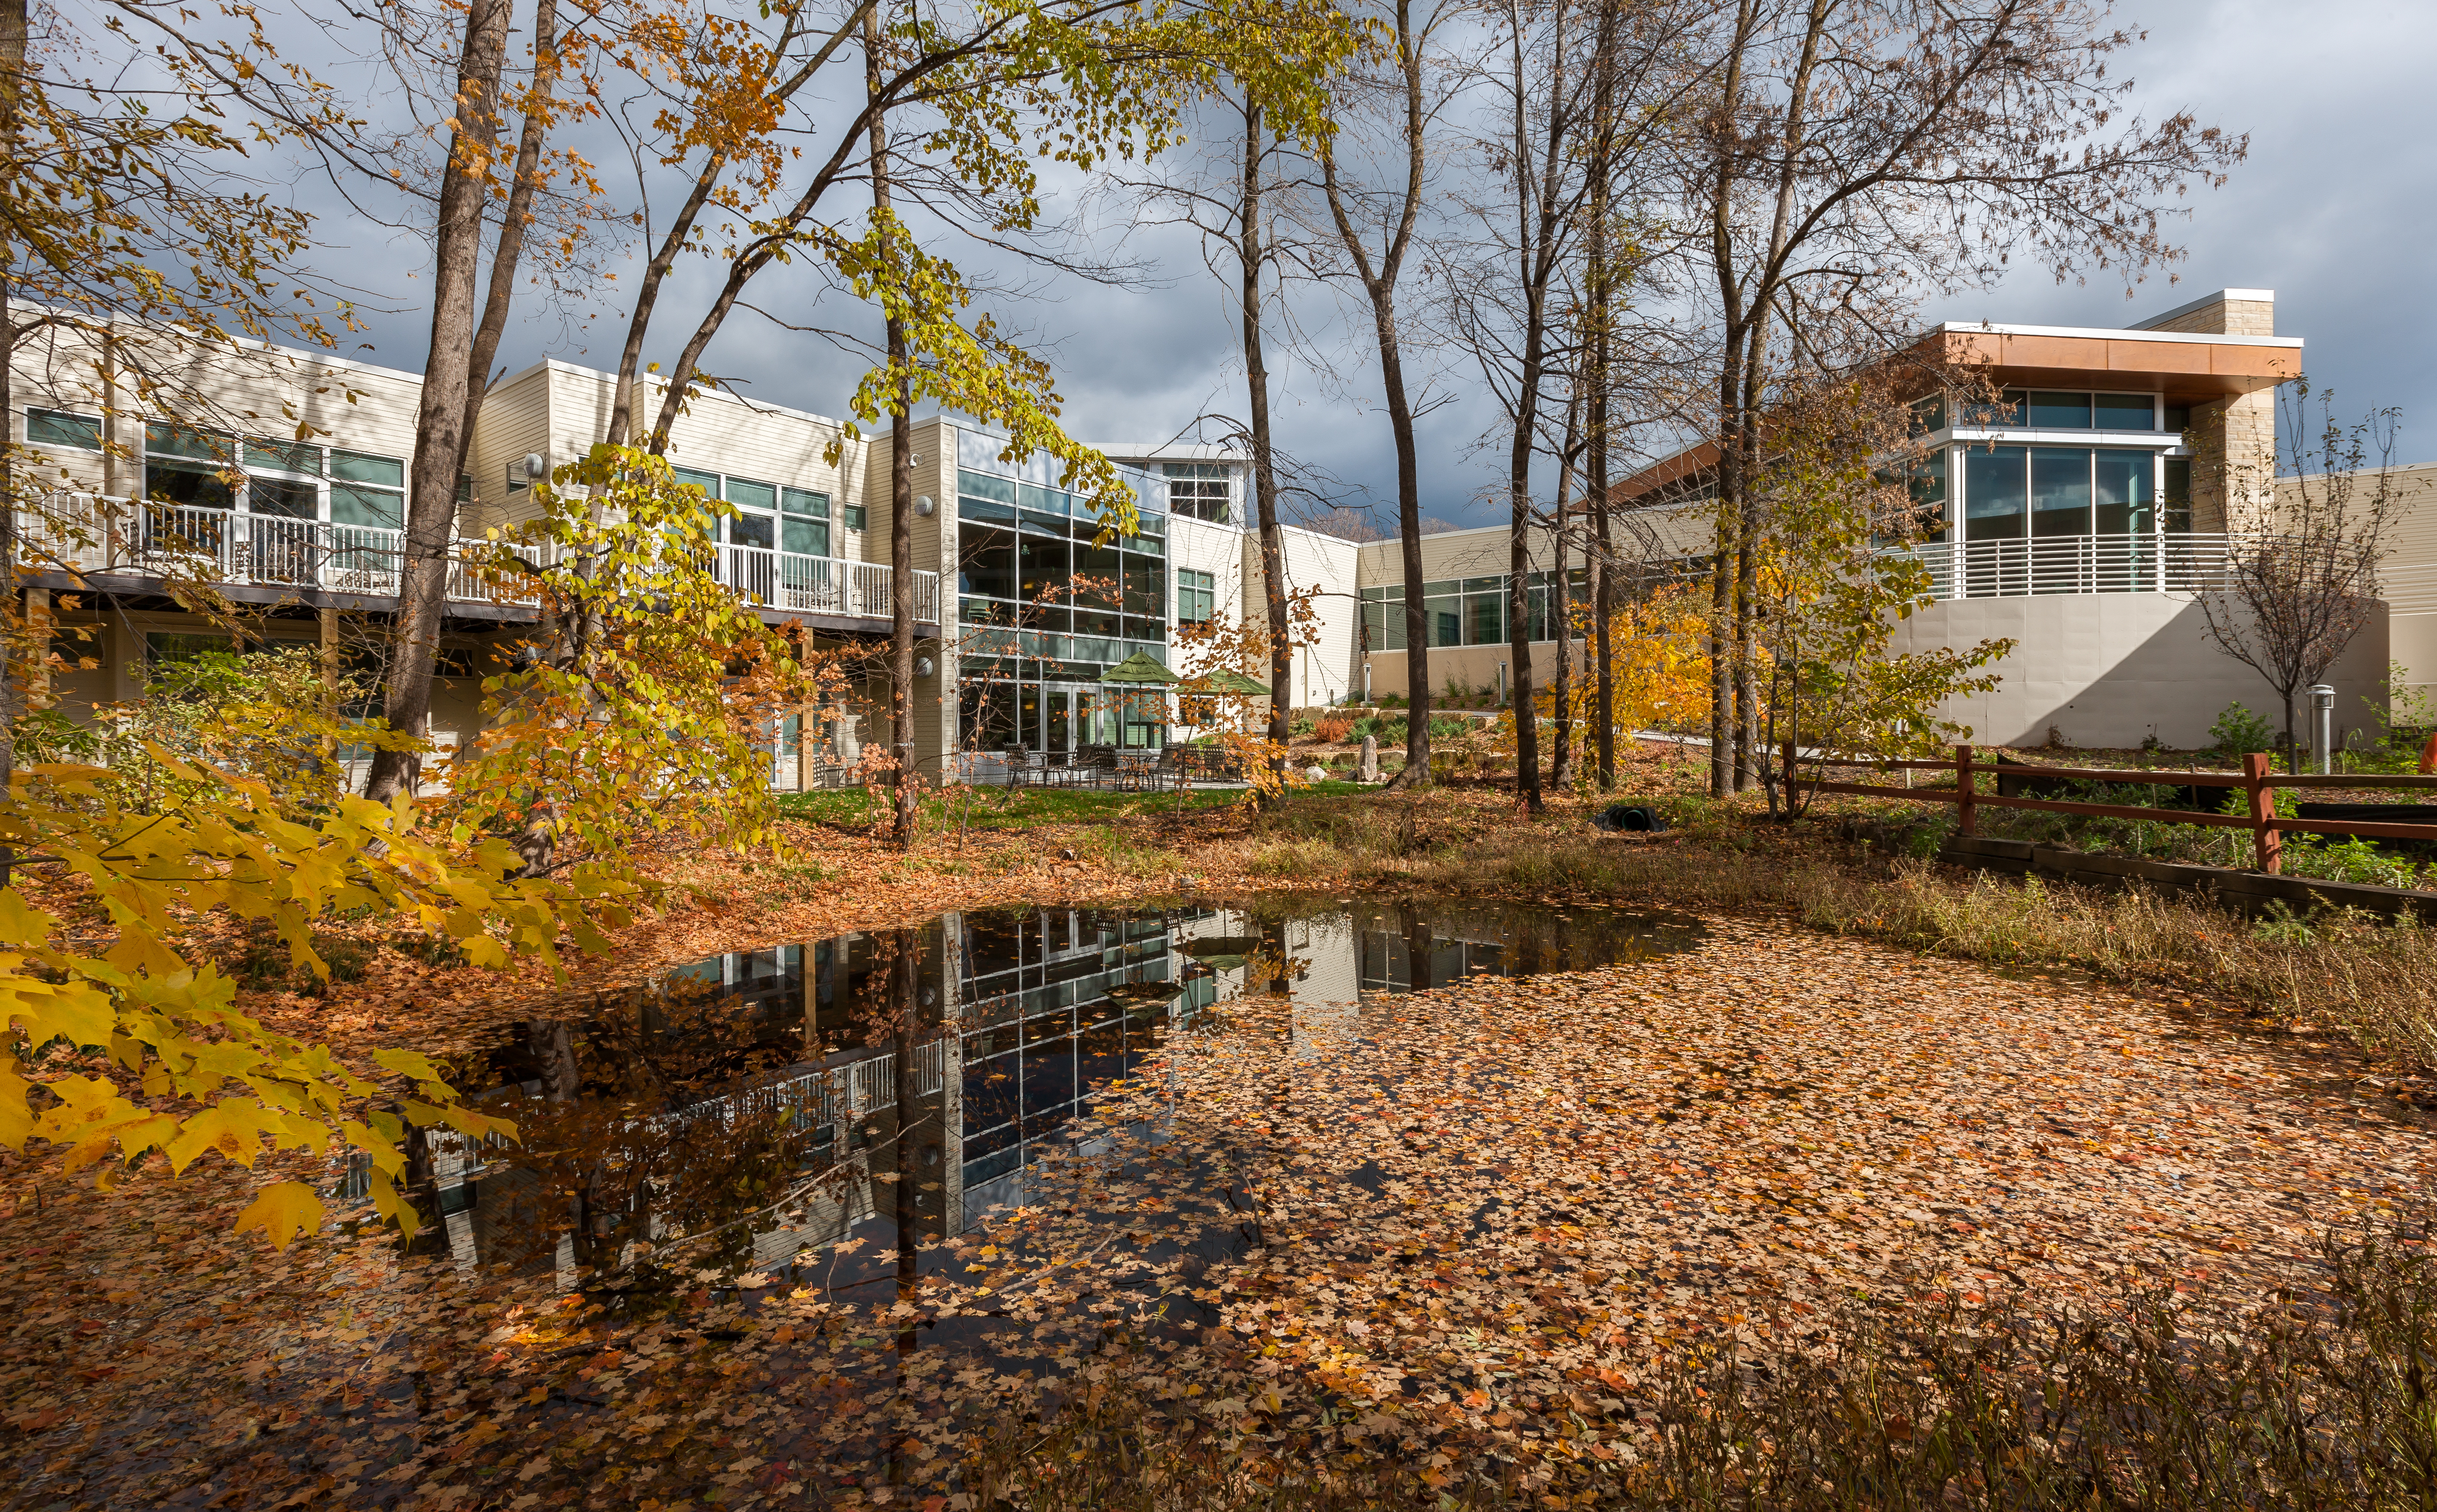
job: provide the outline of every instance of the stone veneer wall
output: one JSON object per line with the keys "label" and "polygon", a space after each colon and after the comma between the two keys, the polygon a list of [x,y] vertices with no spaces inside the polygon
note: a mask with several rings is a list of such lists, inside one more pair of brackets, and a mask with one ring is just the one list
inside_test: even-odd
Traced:
{"label": "stone veneer wall", "polygon": [[[2241,528],[2270,510],[2274,500],[2275,391],[2270,388],[2209,406],[2194,415],[2193,530],[2206,533]],[[2272,300],[2219,299],[2142,328],[2163,332],[2258,337],[2274,337],[2274,305]]]}

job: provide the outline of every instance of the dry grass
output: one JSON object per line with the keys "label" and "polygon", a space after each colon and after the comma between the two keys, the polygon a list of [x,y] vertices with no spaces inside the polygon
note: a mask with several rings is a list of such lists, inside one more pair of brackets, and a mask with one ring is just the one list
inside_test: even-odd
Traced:
{"label": "dry grass", "polygon": [[1971,873],[1922,860],[1859,854],[1822,836],[1817,826],[1790,834],[1728,813],[1698,818],[1692,828],[1652,841],[1598,836],[1580,825],[1520,825],[1478,798],[1468,807],[1446,794],[1404,801],[1393,796],[1295,805],[1257,826],[1250,869],[1254,875],[1327,885],[1569,897],[1700,912],[1787,911],[1810,929],[1882,939],[1916,949],[2003,965],[2069,967],[2118,982],[2161,983],[2296,1019],[2339,1022],[2368,1050],[2424,1069],[2437,1069],[2437,930],[2351,913],[2250,920],[2208,904],[2141,890],[2104,890]]}
{"label": "dry grass", "polygon": [[1299,1422],[1251,1416],[1230,1427],[1163,1404],[1156,1365],[1116,1354],[1092,1372],[1051,1421],[1007,1425],[965,1469],[979,1507],[1031,1512],[1220,1512],[1526,1507],[2158,1509],[2427,1507],[2437,1501],[2437,1426],[2427,1365],[2437,1347],[2437,1285],[2422,1223],[2327,1247],[2329,1287],[2319,1295],[2281,1297],[2227,1329],[2192,1296],[2136,1278],[2077,1314],[1972,1308],[1948,1294],[1852,1299],[1771,1347],[1692,1353],[1648,1394],[1572,1403],[1587,1417],[1625,1416],[1640,1423],[1639,1453],[1628,1459],[1584,1456],[1529,1482],[1498,1459],[1411,1463],[1385,1454],[1332,1461],[1293,1452]]}

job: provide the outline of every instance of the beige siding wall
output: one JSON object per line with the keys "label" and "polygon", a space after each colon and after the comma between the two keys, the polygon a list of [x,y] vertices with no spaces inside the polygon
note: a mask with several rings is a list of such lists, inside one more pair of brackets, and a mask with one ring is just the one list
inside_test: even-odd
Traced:
{"label": "beige siding wall", "polygon": [[520,524],[535,515],[535,496],[530,487],[510,488],[510,482],[524,484],[523,459],[537,452],[552,465],[573,460],[571,456],[555,456],[552,451],[552,365],[545,361],[505,380],[486,396],[477,420],[466,466],[472,479],[472,502],[462,511],[459,528],[462,534],[478,537],[490,529]]}
{"label": "beige siding wall", "polygon": [[414,374],[279,347],[202,352],[166,345],[158,338],[124,337],[118,360],[142,366],[161,387],[149,403],[125,384],[104,385],[98,346],[75,334],[43,332],[18,351],[12,369],[11,439],[25,440],[24,408],[55,408],[108,418],[107,432],[123,458],[72,450],[42,457],[37,465],[67,485],[126,495],[141,491],[140,458],[147,420],[171,419],[199,427],[278,441],[294,440],[301,426],[311,443],[408,461],[412,458],[420,379]]}
{"label": "beige siding wall", "polygon": [[[2380,570],[2381,591],[2390,612],[2390,658],[2403,667],[2402,683],[2437,702],[2437,462],[2396,469],[2387,479],[2398,506],[2387,541],[2388,554]],[[2361,477],[2354,485],[2359,497],[2376,486],[2373,478]],[[2288,478],[2280,482],[2280,492],[2289,497],[2300,483]]]}

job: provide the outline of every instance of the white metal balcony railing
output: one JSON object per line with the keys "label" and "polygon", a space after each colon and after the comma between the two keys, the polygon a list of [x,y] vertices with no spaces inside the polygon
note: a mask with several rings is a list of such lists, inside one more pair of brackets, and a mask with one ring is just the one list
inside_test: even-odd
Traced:
{"label": "white metal balcony railing", "polygon": [[[18,512],[19,529],[26,556],[37,565],[46,561],[86,574],[119,572],[151,576],[200,575],[223,584],[307,587],[376,596],[398,593],[402,530],[139,501],[79,492],[51,495],[40,509]],[[721,546],[715,566],[717,578],[748,600],[779,610],[883,619],[889,617],[893,569],[889,565],[806,556],[750,547]],[[447,595],[451,601],[531,604],[536,598],[512,579],[497,580],[468,558],[486,543],[460,540],[453,548]],[[916,618],[937,621],[938,573],[916,573]]]}
{"label": "white metal balcony railing", "polygon": [[[402,530],[73,493],[51,495],[40,509],[18,512],[21,541],[31,565],[50,563],[86,574],[116,572],[153,576],[197,575],[221,584],[307,587],[380,597],[398,593]],[[535,599],[509,581],[497,582],[465,557],[479,543],[460,540],[452,552],[447,594],[449,600],[531,603]]]}
{"label": "white metal balcony railing", "polygon": [[2224,584],[2230,536],[2215,532],[2139,535],[2095,535],[1931,543],[1885,549],[1882,557],[1911,557],[1928,568],[1933,597],[1942,599],[2155,592],[2205,592]]}
{"label": "white metal balcony railing", "polygon": [[[782,611],[884,619],[892,617],[892,565],[809,556],[747,546],[721,545],[718,548],[718,579],[746,600]],[[916,571],[914,590],[914,617],[919,621],[938,621],[938,573]]]}

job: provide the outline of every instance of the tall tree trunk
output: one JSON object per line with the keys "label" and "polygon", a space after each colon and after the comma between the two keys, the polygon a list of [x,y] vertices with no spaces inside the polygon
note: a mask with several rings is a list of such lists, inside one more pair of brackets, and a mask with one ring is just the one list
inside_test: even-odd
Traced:
{"label": "tall tree trunk", "polygon": [[[433,677],[441,630],[471,385],[476,288],[490,159],[497,136],[497,102],[510,18],[510,0],[473,0],[466,18],[456,96],[458,109],[439,194],[430,346],[419,400],[415,447],[400,565],[400,588],[385,713],[392,729],[418,737],[428,736]],[[375,754],[367,795],[383,803],[413,787],[420,758],[411,752],[383,749]]]}
{"label": "tall tree trunk", "polygon": [[[1545,376],[1547,292],[1554,269],[1556,182],[1561,167],[1566,114],[1561,85],[1552,96],[1547,153],[1537,195],[1532,187],[1522,18],[1518,10],[1512,15],[1514,53],[1515,150],[1518,217],[1518,269],[1524,296],[1524,340],[1509,460],[1510,521],[1509,645],[1511,663],[1510,696],[1517,734],[1518,793],[1531,813],[1540,813],[1543,805],[1531,659],[1529,596],[1532,460],[1536,450],[1539,391]],[[1563,59],[1563,4],[1557,12],[1555,58]]]}
{"label": "tall tree trunk", "polygon": [[[901,847],[910,847],[914,838],[919,775],[916,766],[914,719],[915,605],[912,529],[914,516],[911,423],[913,394],[908,346],[903,321],[892,314],[886,321],[887,358],[896,376],[890,454],[891,638],[887,661],[890,689],[894,798],[893,838]],[[869,131],[872,193],[876,219],[892,217],[889,152],[885,110],[871,110]],[[868,100],[877,108],[881,97],[881,36],[876,9],[866,9],[863,21]]]}
{"label": "tall tree trunk", "polygon": [[485,304],[476,327],[468,365],[469,378],[466,409],[461,431],[458,471],[462,475],[479,414],[492,378],[492,368],[509,312],[539,175],[540,151],[550,124],[549,96],[556,76],[555,0],[535,0],[533,99],[524,113],[510,194],[491,264]]}
{"label": "tall tree trunk", "polygon": [[1374,264],[1337,180],[1334,156],[1325,138],[1319,148],[1326,196],[1335,223],[1370,300],[1397,465],[1400,556],[1404,581],[1405,664],[1408,731],[1405,765],[1387,786],[1398,788],[1428,785],[1429,777],[1429,682],[1416,444],[1412,408],[1402,366],[1402,339],[1394,304],[1401,270],[1416,225],[1427,172],[1421,37],[1414,33],[1411,0],[1396,0],[1394,30],[1403,96],[1407,175],[1395,229]]}
{"label": "tall tree trunk", "polygon": [[[13,391],[13,362],[17,327],[9,301],[13,291],[14,244],[5,234],[8,217],[0,217],[0,581],[9,595],[0,633],[36,628],[23,621],[18,579],[19,550],[14,459],[16,414]],[[0,172],[9,175],[0,194],[12,192],[21,153],[21,91],[28,35],[27,0],[0,0]],[[0,657],[0,800],[12,800],[21,688],[21,657],[12,653]],[[0,846],[0,888],[11,882],[14,858],[10,850]],[[29,634],[26,642],[31,655],[47,655],[47,644],[37,644]]]}
{"label": "tall tree trunk", "polygon": [[1609,621],[1613,609],[1613,564],[1608,498],[1608,443],[1613,286],[1607,260],[1607,235],[1615,139],[1614,98],[1616,63],[1614,39],[1618,0],[1602,0],[1593,65],[1600,71],[1594,82],[1594,132],[1590,166],[1587,283],[1591,316],[1586,501],[1589,512],[1593,544],[1586,554],[1589,564],[1592,622],[1589,643],[1595,687],[1594,713],[1598,785],[1603,791],[1616,787],[1615,711]]}
{"label": "tall tree trunk", "polygon": [[1552,584],[1546,598],[1552,622],[1550,628],[1555,650],[1552,687],[1553,739],[1550,770],[1550,786],[1562,791],[1572,775],[1573,741],[1571,646],[1569,617],[1570,597],[1568,577],[1569,513],[1581,413],[1581,393],[1578,387],[1569,396],[1552,535],[1553,563]]}
{"label": "tall tree trunk", "polygon": [[1262,327],[1262,270],[1266,259],[1261,228],[1264,113],[1261,106],[1248,97],[1243,109],[1245,126],[1243,164],[1238,210],[1241,335],[1247,374],[1251,443],[1270,650],[1271,702],[1269,737],[1279,750],[1272,768],[1283,780],[1292,711],[1291,651],[1282,533],[1277,510],[1277,491]]}

